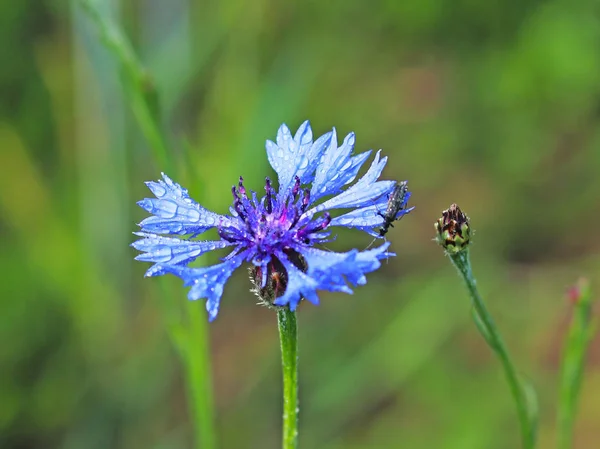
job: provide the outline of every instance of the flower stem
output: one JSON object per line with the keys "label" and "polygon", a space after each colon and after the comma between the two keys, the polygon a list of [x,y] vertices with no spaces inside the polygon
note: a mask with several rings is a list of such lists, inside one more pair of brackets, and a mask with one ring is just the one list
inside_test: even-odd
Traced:
{"label": "flower stem", "polygon": [[297,352],[297,326],[296,313],[292,311],[287,307],[278,308],[277,314],[282,356],[283,382],[283,449],[297,449],[298,423],[298,375],[297,361],[298,357]]}
{"label": "flower stem", "polygon": [[452,261],[464,279],[472,301],[475,322],[480,332],[488,344],[498,357],[503,367],[506,378],[516,405],[521,429],[522,445],[524,449],[533,449],[536,441],[536,430],[537,412],[534,406],[535,396],[530,386],[522,382],[518,375],[500,334],[476,287],[476,282],[471,267],[468,247],[467,249],[454,253],[448,253]]}

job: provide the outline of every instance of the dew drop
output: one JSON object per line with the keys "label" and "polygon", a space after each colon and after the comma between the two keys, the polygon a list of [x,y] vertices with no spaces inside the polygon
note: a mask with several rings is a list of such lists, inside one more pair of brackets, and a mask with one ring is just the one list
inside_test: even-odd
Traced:
{"label": "dew drop", "polygon": [[164,196],[166,193],[166,189],[161,185],[156,183],[152,185],[152,192],[156,195],[154,196],[160,197]]}
{"label": "dew drop", "polygon": [[152,251],[152,256],[153,260],[157,263],[162,263],[170,261],[173,257],[173,253],[170,247],[165,246],[161,246],[156,249],[157,250]]}
{"label": "dew drop", "polygon": [[153,203],[154,209],[153,213],[158,216],[162,218],[173,218],[177,213],[178,206],[174,202],[167,200],[163,200],[157,203]]}
{"label": "dew drop", "polygon": [[179,207],[178,214],[182,217],[180,218],[185,218],[189,220],[190,221],[196,222],[200,220],[200,213],[197,209],[189,208]]}
{"label": "dew drop", "polygon": [[338,224],[343,226],[344,225],[348,225],[348,224],[352,223],[353,219],[351,218],[345,218],[341,217],[336,220]]}
{"label": "dew drop", "polygon": [[309,163],[308,158],[304,156],[302,156],[302,157],[299,164],[299,169],[303,170],[307,168]]}

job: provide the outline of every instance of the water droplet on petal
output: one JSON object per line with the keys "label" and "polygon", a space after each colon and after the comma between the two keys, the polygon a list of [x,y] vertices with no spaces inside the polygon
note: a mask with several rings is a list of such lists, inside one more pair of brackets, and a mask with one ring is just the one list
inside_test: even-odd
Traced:
{"label": "water droplet on petal", "polygon": [[153,202],[153,209],[152,213],[162,218],[173,218],[177,213],[177,209],[178,209],[177,205],[173,202],[168,200],[162,200],[158,202]]}
{"label": "water droplet on petal", "polygon": [[158,197],[161,197],[165,195],[166,194],[166,190],[162,185],[155,183],[154,182],[151,189],[154,194]]}
{"label": "water droplet on petal", "polygon": [[197,257],[202,253],[200,249],[195,250],[190,252],[189,251],[188,258],[193,258]]}
{"label": "water droplet on petal", "polygon": [[193,208],[189,208],[179,207],[178,210],[178,215],[181,217],[193,222],[198,222],[200,219],[200,215],[199,211]]}
{"label": "water droplet on petal", "polygon": [[155,262],[159,263],[163,262],[167,262],[171,260],[173,257],[173,253],[171,248],[167,246],[161,246],[156,249],[156,250],[152,252],[152,256]]}

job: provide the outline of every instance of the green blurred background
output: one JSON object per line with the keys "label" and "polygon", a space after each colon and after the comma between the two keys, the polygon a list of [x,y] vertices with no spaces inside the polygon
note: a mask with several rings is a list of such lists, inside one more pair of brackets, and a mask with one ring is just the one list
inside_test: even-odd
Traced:
{"label": "green blurred background", "polygon": [[[407,0],[306,2],[173,0],[97,2],[125,30],[157,90],[179,180],[202,205],[224,214],[230,203],[230,186],[243,174],[248,187],[261,190],[265,175],[273,175],[264,153],[264,139],[274,138],[281,121],[295,128],[308,117],[317,136],[336,126],[340,137],[355,130],[358,150],[382,148],[389,159],[384,178],[409,180],[416,210],[387,234],[397,254],[352,295],[322,294],[322,306],[302,306],[300,313],[300,447],[329,449],[382,448],[513,449],[519,446],[518,422],[500,367],[470,321],[469,301],[458,276],[433,241],[433,221],[454,201],[468,213],[476,230],[472,256],[479,285],[521,370],[531,377],[541,396],[540,448],[553,448],[558,359],[570,311],[564,290],[582,274],[598,289],[600,262],[597,224],[600,215],[600,12],[596,1],[536,0],[478,1]],[[156,179],[165,168],[155,160],[134,113],[115,58],[101,43],[96,27],[74,1],[26,0],[0,3],[0,259],[2,311],[0,318],[0,447],[14,449],[44,448],[192,448],[193,435],[181,362],[165,330],[171,317],[165,317],[165,287],[175,308],[185,307],[185,292],[178,279],[143,280],[145,264],[133,262],[132,233],[145,214],[134,203],[149,194],[142,181]],[[242,269],[227,286],[218,319],[210,327],[218,441],[221,448],[277,448],[280,443],[281,385],[276,320],[272,312],[256,306]],[[600,447],[600,344],[592,344],[576,432],[576,449]],[[370,239],[345,232],[334,246],[364,248]]]}

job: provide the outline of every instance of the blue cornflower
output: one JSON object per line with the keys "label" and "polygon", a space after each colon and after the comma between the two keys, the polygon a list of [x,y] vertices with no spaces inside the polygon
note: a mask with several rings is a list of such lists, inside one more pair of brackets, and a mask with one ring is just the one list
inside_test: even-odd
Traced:
{"label": "blue cornflower", "polygon": [[[351,185],[371,151],[352,156],[355,140],[354,132],[347,135],[342,145],[338,146],[335,128],[314,141],[310,124],[306,120],[293,137],[285,123],[279,128],[275,142],[267,141],[266,146],[268,160],[278,176],[278,192],[274,188],[270,180],[266,179],[264,196],[259,199],[256,192],[246,190],[241,177],[237,186],[232,187],[233,201],[229,215],[220,215],[201,206],[189,197],[187,191],[164,174],[162,181],[145,183],[157,198],[147,198],[137,203],[152,215],[139,223],[142,231],[135,234],[143,238],[131,245],[143,252],[135,259],[154,263],[145,276],[155,276],[170,273],[183,279],[185,285],[191,287],[187,297],[192,300],[207,298],[206,306],[211,322],[217,315],[224,285],[235,270],[245,261],[253,264],[254,276],[259,288],[265,288],[273,277],[277,277],[276,294],[272,304],[279,306],[287,305],[294,311],[303,297],[318,305],[317,290],[352,292],[347,283],[354,286],[366,284],[366,274],[380,267],[380,259],[390,256],[388,241],[375,249],[341,253],[315,248],[316,244],[330,241],[330,229],[337,226],[362,230],[375,237],[381,237],[376,228],[382,225],[389,195],[396,185],[395,181],[378,179],[387,161],[378,151],[369,169],[358,181]],[[205,252],[231,247],[231,252],[216,265],[201,268],[189,267],[189,263]],[[220,240],[205,241],[192,239],[212,228],[217,229]],[[407,191],[397,218],[412,210],[404,207],[410,195]],[[192,235],[189,239],[166,237],[159,234]],[[350,210],[335,217],[328,212],[335,209]]]}

